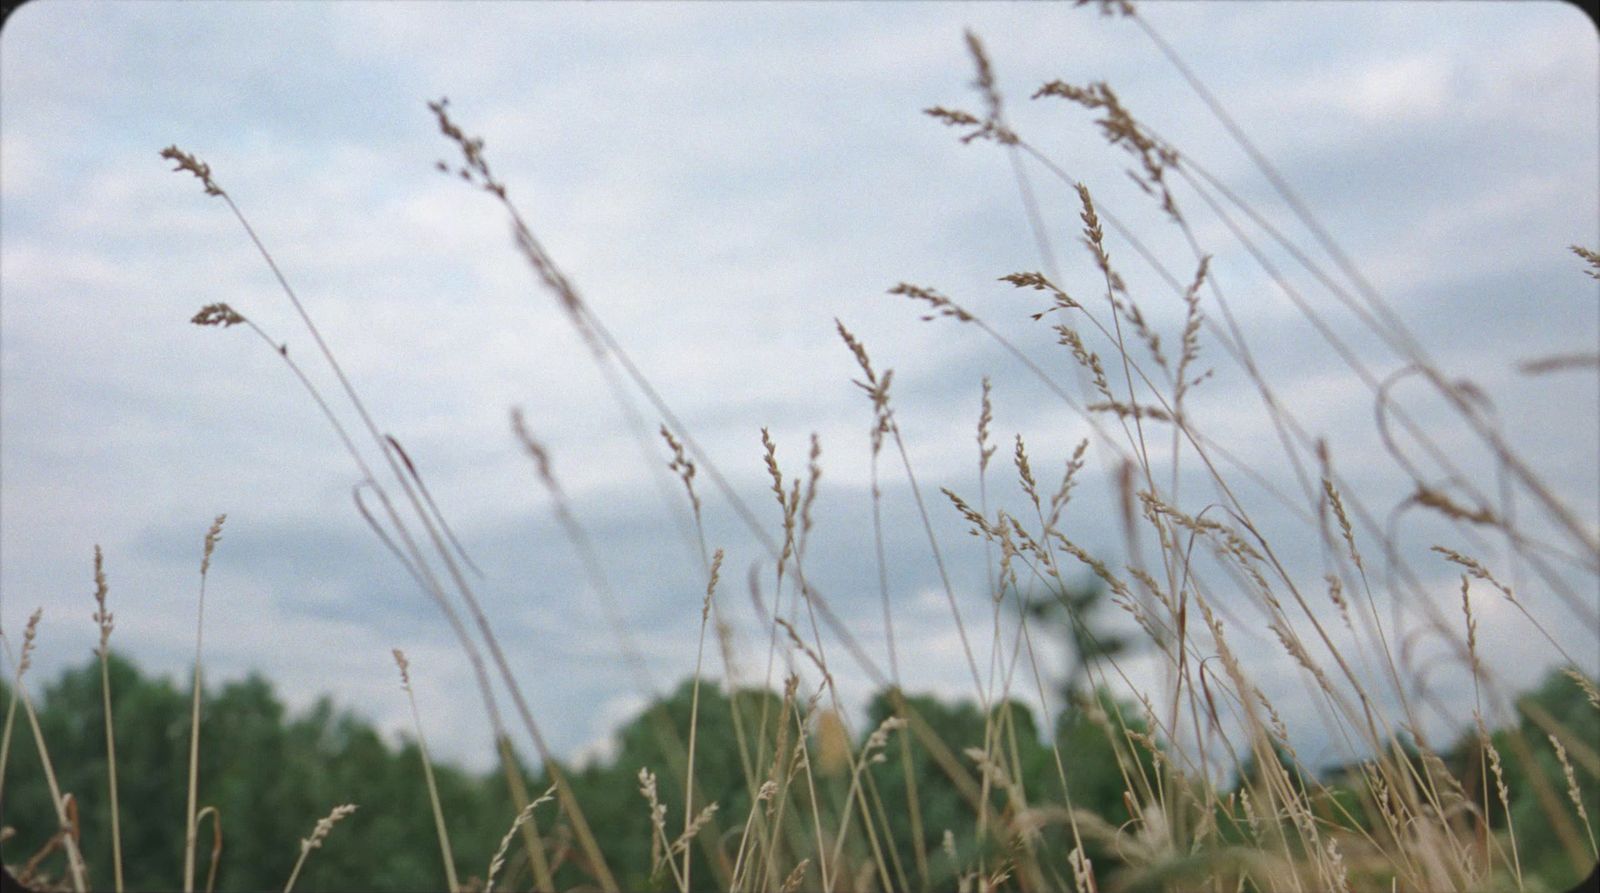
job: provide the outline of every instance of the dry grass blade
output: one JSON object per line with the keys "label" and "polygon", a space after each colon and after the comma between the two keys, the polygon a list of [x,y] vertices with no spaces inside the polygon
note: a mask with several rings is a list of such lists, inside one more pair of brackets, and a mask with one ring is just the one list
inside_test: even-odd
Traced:
{"label": "dry grass blade", "polygon": [[1552,355],[1522,362],[1517,366],[1520,371],[1528,375],[1538,375],[1571,370],[1586,370],[1600,367],[1600,353],[1570,353]]}

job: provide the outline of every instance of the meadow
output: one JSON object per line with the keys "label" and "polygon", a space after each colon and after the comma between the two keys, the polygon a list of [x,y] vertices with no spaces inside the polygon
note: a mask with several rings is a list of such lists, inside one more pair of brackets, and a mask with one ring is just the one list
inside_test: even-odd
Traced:
{"label": "meadow", "polygon": [[[1563,891],[1600,859],[1593,817],[1600,808],[1600,691],[1592,675],[1600,628],[1600,524],[1593,499],[1565,491],[1523,455],[1484,389],[1440,363],[1216,99],[1152,29],[1151,39],[1273,188],[1274,209],[1261,208],[1141,121],[1109,83],[1044,82],[1027,97],[1002,95],[981,35],[964,35],[969,96],[923,110],[958,151],[1000,152],[1012,167],[1040,264],[989,271],[1050,347],[1025,344],[975,302],[895,270],[883,287],[911,325],[974,341],[1070,420],[1073,437],[1048,432],[1049,454],[997,425],[991,395],[1010,381],[979,377],[962,428],[918,435],[969,445],[971,488],[919,483],[916,445],[896,415],[899,378],[845,319],[825,320],[854,367],[855,407],[870,448],[871,557],[878,574],[852,585],[881,604],[881,627],[852,628],[828,583],[818,504],[828,466],[819,439],[782,444],[757,420],[766,493],[742,491],[675,411],[672,383],[652,378],[547,246],[518,189],[490,161],[519,149],[489,142],[443,97],[418,110],[448,155],[436,167],[505,223],[540,300],[553,301],[606,381],[640,443],[667,475],[700,571],[693,664],[617,733],[614,753],[582,761],[558,753],[528,694],[532,681],[514,671],[517,642],[480,599],[481,575],[418,464],[374,412],[317,325],[318,309],[228,188],[228,171],[174,144],[158,151],[194,199],[236,222],[303,328],[293,345],[233,302],[199,305],[190,323],[276,358],[336,436],[356,474],[352,508],[455,639],[491,729],[499,766],[480,776],[432,759],[427,742],[452,734],[411,699],[412,732],[397,746],[330,700],[292,716],[263,677],[206,688],[207,579],[228,557],[226,514],[196,533],[194,668],[180,683],[149,676],[116,653],[115,591],[94,548],[95,660],[42,685],[29,676],[40,615],[3,641],[10,674],[0,746],[3,862],[33,889],[810,890],[1321,891]],[[1343,455],[1319,427],[1325,408],[1273,381],[1214,262],[1245,257],[1305,329],[1291,349],[1330,358],[1361,401],[1376,449]],[[513,408],[508,429],[604,616],[618,662],[659,693],[645,657],[650,631],[620,608],[607,568],[645,560],[603,550],[592,537],[532,419]],[[967,690],[957,700],[903,687],[885,545],[891,534],[920,543]],[[1124,164],[1160,233],[1148,240],[1007,116],[1019,102],[1052,103],[1098,134]],[[1551,671],[1529,692],[1508,686],[1479,649],[1482,623],[1513,624],[1547,653]],[[1559,352],[1522,358],[1520,376],[1596,376],[1600,354]],[[1075,220],[1050,222],[1034,194],[1048,185],[1073,196]],[[1394,358],[1376,367],[1342,335],[1337,312]],[[1228,434],[1245,412],[1274,435],[1245,454]],[[1121,533],[1117,549],[1091,548],[1078,530],[1087,513]],[[953,556],[952,528],[983,555],[976,588]],[[1248,383],[1251,406],[1206,400],[1222,375]],[[1600,253],[1571,245],[1571,276],[1600,278]],[[1593,428],[1598,407],[1574,406],[1548,430]],[[394,678],[408,698],[420,672],[397,647]],[[1292,675],[1302,694],[1290,704],[1269,693],[1268,676]],[[718,537],[732,528],[755,553],[751,572]],[[1130,4],[1105,1],[1099,11],[1148,29]],[[1466,703],[1440,695],[1441,676],[1472,692]],[[864,711],[843,692],[845,683],[874,692]],[[1378,464],[1399,489],[1370,493]],[[1339,760],[1301,754],[1314,738]]]}

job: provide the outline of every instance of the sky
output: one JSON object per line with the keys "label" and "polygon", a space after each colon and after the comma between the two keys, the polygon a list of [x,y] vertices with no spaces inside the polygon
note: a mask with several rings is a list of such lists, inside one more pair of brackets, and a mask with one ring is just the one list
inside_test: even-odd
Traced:
{"label": "sky", "polygon": [[[204,160],[271,252],[382,429],[401,441],[481,575],[472,581],[541,729],[564,758],[604,755],[610,730],[695,671],[706,575],[652,407],[634,390],[620,407],[610,378],[516,249],[502,208],[435,164],[458,159],[425,104],[445,96],[549,254],[695,440],[707,545],[726,550],[718,598],[742,684],[762,682],[768,648],[748,580],[770,601],[775,568],[708,477],[713,465],[772,535],[782,535],[760,436],[769,430],[783,475],[805,477],[811,433],[823,451],[805,572],[880,668],[889,666],[873,531],[868,401],[835,319],[862,339],[878,372],[893,368],[892,407],[951,582],[947,594],[897,451],[880,461],[885,566],[898,669],[908,690],[973,695],[952,599],[983,665],[991,622],[985,552],[938,490],[977,500],[980,382],[994,386],[989,500],[1025,517],[1011,459],[1017,434],[1050,487],[1079,440],[1093,441],[1065,523],[1074,540],[1119,569],[1130,561],[1116,506],[1117,453],[1000,344],[887,290],[906,281],[947,293],[1078,395],[1084,381],[1039,312],[1049,301],[998,277],[1042,269],[1090,307],[1104,309],[1104,283],[1080,240],[1078,180],[1186,283],[1196,258],[1180,233],[1126,175],[1133,159],[1103,141],[1088,111],[1033,92],[1048,81],[1107,81],[1137,118],[1334,269],[1250,158],[1137,24],[1058,3],[61,3],[23,6],[0,31],[0,622],[13,649],[29,613],[42,606],[34,686],[94,649],[92,549],[103,549],[116,650],[177,681],[193,666],[202,540],[215,515],[228,515],[206,582],[204,665],[211,686],[262,671],[296,710],[326,693],[399,736],[410,722],[389,649],[405,649],[433,752],[470,766],[489,765],[489,729],[468,662],[436,609],[364,523],[350,495],[361,475],[282,357],[247,330],[189,326],[200,306],[225,301],[268,333],[332,400],[338,387],[262,258],[225,205],[157,155],[172,143]],[[1600,300],[1569,245],[1600,246],[1600,56],[1593,24],[1567,3],[1143,3],[1140,10],[1308,206],[1447,379],[1473,382],[1509,443],[1594,538],[1600,530],[1600,392],[1594,367],[1530,376],[1521,362],[1600,347]],[[1554,558],[1563,596],[1498,536],[1404,506],[1411,480],[1377,434],[1373,391],[1330,346],[1329,333],[1380,381],[1407,365],[1278,247],[1265,249],[1326,327],[1322,332],[1273,284],[1192,186],[1172,187],[1262,375],[1310,435],[1326,439],[1347,498],[1376,520],[1356,533],[1375,565],[1375,602],[1407,632],[1422,628],[1417,595],[1391,603],[1380,531],[1392,528],[1424,601],[1459,619],[1459,571],[1427,550],[1434,543],[1472,552],[1510,583],[1528,614],[1482,585],[1472,592],[1484,664],[1513,691],[1563,659],[1528,616],[1592,674],[1600,671],[1595,570]],[[1294,576],[1317,592],[1330,551],[1267,487],[1299,490],[1252,380],[1206,328],[1190,416],[1248,470],[1238,489]],[[1431,487],[1482,486],[1535,540],[1571,548],[1523,489],[1505,490],[1483,445],[1417,376],[1401,376],[1391,393],[1458,466],[1455,483],[1402,434],[1398,448]],[[969,28],[987,47],[1010,126],[1064,177],[922,114],[933,105],[984,111],[963,34]],[[1292,727],[1317,728],[1320,714],[1292,660],[1239,601],[1228,625]],[[1151,326],[1175,355],[1185,309],[1117,228],[1107,246]],[[1471,677],[1423,633],[1409,635],[1441,729],[1471,717]],[[603,569],[592,578],[508,420],[521,408]],[[1193,514],[1220,499],[1187,452],[1176,502]],[[858,709],[875,685],[827,635],[842,694]],[[646,678],[624,662],[606,604],[615,604]],[[1129,656],[1131,677],[1160,685],[1152,654]],[[1336,742],[1307,731],[1313,759],[1339,760]],[[1227,318],[1209,288],[1199,307],[1212,324]],[[729,678],[711,634],[706,675]],[[1170,468],[1165,429],[1150,452]],[[1047,670],[1065,658],[1043,641]]]}

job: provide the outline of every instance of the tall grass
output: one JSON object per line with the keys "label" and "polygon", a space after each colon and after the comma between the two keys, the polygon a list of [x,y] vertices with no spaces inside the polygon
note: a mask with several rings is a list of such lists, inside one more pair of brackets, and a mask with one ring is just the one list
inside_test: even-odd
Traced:
{"label": "tall grass", "polygon": [[[109,796],[111,815],[111,831],[115,890],[119,893],[124,889],[120,823],[120,811],[116,773],[117,764],[109,669],[109,639],[114,627],[114,615],[106,610],[108,587],[103,568],[103,560],[100,548],[96,545],[94,553],[94,570],[96,611],[92,616],[99,628],[100,641],[96,651],[101,667],[102,702],[105,719]],[[3,775],[3,761],[0,761],[0,775]]]}
{"label": "tall grass", "polygon": [[[1183,239],[1190,256],[1159,259],[1089,185],[1012,127],[991,61],[977,35],[966,35],[979,106],[927,109],[966,143],[993,143],[1011,161],[1042,258],[1040,269],[994,270],[995,279],[1033,299],[1062,356],[1043,361],[957,296],[906,281],[886,291],[917,306],[924,320],[986,339],[1087,426],[1053,489],[1020,433],[1009,450],[1020,505],[997,504],[989,379],[975,415],[976,494],[922,485],[896,414],[893,371],[875,366],[864,339],[835,319],[867,400],[874,546],[888,662],[880,665],[809,570],[829,557],[807,553],[822,447],[812,438],[806,478],[785,476],[771,435],[761,429],[780,533],[745,500],[539,240],[506,183],[442,98],[428,107],[459,160],[440,169],[487,196],[512,227],[516,249],[577,331],[631,419],[639,398],[659,420],[706,568],[688,728],[661,730],[679,756],[639,771],[640,810],[649,814],[653,876],[682,890],[934,889],[949,880],[960,890],[1532,890],[1507,787],[1507,758],[1519,762],[1576,869],[1600,853],[1579,784],[1559,721],[1547,731],[1561,765],[1561,789],[1535,769],[1528,742],[1513,734],[1503,755],[1484,715],[1509,716],[1511,694],[1478,655],[1475,599],[1503,600],[1570,665],[1580,664],[1549,631],[1555,608],[1600,623],[1581,588],[1600,579],[1600,541],[1593,525],[1513,450],[1477,388],[1447,373],[1172,48],[1126,2],[1102,5],[1136,23],[1171,60],[1333,262],[1325,269],[1253,206],[1135,116],[1109,84],[1044,83],[1032,97],[1087,109],[1110,145],[1134,159],[1132,175]],[[483,885],[493,888],[520,833],[527,885],[554,890],[563,866],[575,864],[585,887],[618,890],[617,872],[549,746],[469,579],[473,568],[398,440],[380,429],[274,257],[206,163],[173,145],[160,153],[222,200],[260,252],[340,386],[336,396],[318,390],[281,343],[226,303],[202,308],[196,325],[248,328],[284,361],[338,434],[361,476],[353,494],[363,518],[434,605],[471,664],[516,811]],[[1205,244],[1190,201],[1219,223],[1372,397],[1381,438],[1413,489],[1395,497],[1453,532],[1422,557],[1459,575],[1460,617],[1421,582],[1428,575],[1376,509],[1359,499],[1337,456],[1261,368],[1211,260],[1224,248]],[[944,740],[904,691],[885,561],[879,466],[885,446],[899,462],[985,725],[978,745]],[[696,476],[700,472],[765,555],[771,603],[750,579],[763,630],[764,687],[783,694],[732,716],[744,791],[703,791],[696,770],[707,633],[715,637],[727,675],[735,672],[717,590],[725,551],[708,544]],[[1123,811],[1112,816],[1075,805],[1070,752],[1048,736],[1052,783],[1031,787],[1014,703],[1052,713],[1046,657],[1028,599],[1040,593],[1062,604],[1084,660],[1090,696],[1072,705],[1112,752]],[[1480,761],[1473,778],[1456,776],[1427,732],[1414,652],[1388,606],[1405,602],[1472,679]],[[1256,393],[1294,485],[1286,491],[1210,433],[1192,402],[1215,360],[1231,362]],[[1351,758],[1343,789],[1303,757],[1240,631],[1263,628],[1301,674],[1326,736]],[[1392,398],[1397,381],[1425,383],[1492,457],[1502,492],[1483,493],[1440,439]],[[598,593],[629,664],[643,666],[606,584],[602,561],[566,502],[547,455],[517,413],[511,423]],[[939,511],[962,519],[983,544],[988,592],[982,629],[964,620],[935,519]],[[1093,460],[1118,482],[1107,515],[1121,522],[1122,558],[1093,555],[1067,521],[1083,469]],[[1160,683],[1145,685],[1095,621],[1073,610],[1073,578],[1090,573],[1158,660]],[[1070,284],[1037,200],[1039,175],[1075,197],[1088,286]],[[912,752],[927,754],[975,817],[972,841],[924,824]],[[192,891],[197,830],[200,665],[197,640],[183,886]],[[1175,337],[1157,330],[1151,299],[1126,285],[1132,258],[1167,284],[1183,318]],[[848,674],[887,692],[894,711],[869,731],[859,729],[837,679]],[[1342,307],[1402,361],[1385,375],[1331,324],[1327,307]],[[451,891],[470,888],[456,877],[447,824],[423,749],[424,772]],[[1323,574],[1310,582],[1277,545],[1307,535],[1318,542]],[[551,792],[530,801],[515,752],[530,746],[551,777]],[[292,889],[307,857],[355,807],[347,804],[317,824],[284,888]],[[873,767],[898,752],[905,770],[903,801],[889,799]],[[1274,531],[1242,485],[1259,486],[1297,525]],[[1600,362],[1585,355],[1529,364],[1535,375]],[[1285,255],[1319,286],[1312,296],[1270,258]],[[76,890],[85,888],[74,834],[61,834]],[[109,680],[104,684],[113,823],[116,819]],[[1485,557],[1496,551],[1527,580],[1514,588]],[[890,814],[906,816],[914,833],[908,850],[895,841]],[[97,554],[102,656],[111,630]],[[540,833],[534,808],[554,798],[561,814]],[[524,739],[514,742],[500,711],[509,697]],[[681,822],[670,819],[663,791],[682,792]],[[201,590],[220,528],[221,516],[206,537]],[[744,815],[718,815],[736,792],[750,805]],[[13,702],[0,746],[0,785],[10,741]],[[20,684],[34,636],[31,623],[15,675]],[[690,873],[697,846],[713,877]],[[1396,445],[1398,430],[1423,453],[1415,459]],[[25,689],[16,692],[45,751]],[[1596,276],[1600,256],[1573,248]],[[63,830],[72,824],[51,779]],[[1593,682],[1572,671],[1598,708]]]}

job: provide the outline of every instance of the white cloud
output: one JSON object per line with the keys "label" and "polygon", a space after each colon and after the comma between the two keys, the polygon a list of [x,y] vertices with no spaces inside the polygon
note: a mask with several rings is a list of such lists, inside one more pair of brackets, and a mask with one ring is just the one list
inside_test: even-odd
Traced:
{"label": "white cloud", "polygon": [[[824,439],[821,522],[841,527],[839,568],[817,555],[815,576],[881,663],[875,584],[863,587],[869,409],[831,320],[842,318],[895,377],[896,410],[925,497],[974,489],[978,378],[996,382],[994,498],[1016,499],[1010,435],[1024,433],[1039,477],[1051,484],[1085,427],[970,325],[917,323],[919,309],[882,292],[900,279],[933,284],[970,306],[1064,380],[1070,360],[1022,317],[1039,303],[994,278],[1040,265],[1004,154],[987,144],[965,146],[919,111],[935,103],[975,105],[961,30],[968,23],[987,41],[1019,127],[1130,221],[1148,211],[1080,110],[1025,98],[1043,80],[1110,78],[1130,105],[1230,179],[1243,172],[1215,126],[1172,80],[1134,28],[1059,7],[738,6],[551,6],[346,4],[335,7],[121,6],[87,26],[60,4],[16,18],[5,33],[3,166],[4,518],[6,620],[46,602],[54,640],[77,643],[89,548],[102,541],[119,587],[152,595],[119,608],[119,636],[161,671],[182,672],[190,637],[192,562],[173,532],[227,510],[251,553],[235,577],[258,603],[227,595],[207,627],[219,679],[260,665],[301,701],[325,687],[368,704],[391,732],[408,725],[386,661],[393,643],[425,657],[424,716],[446,729],[487,728],[473,696],[469,670],[415,592],[377,622],[347,604],[398,573],[349,508],[356,470],[279,357],[244,330],[199,331],[184,322],[202,304],[226,300],[268,329],[331,397],[339,388],[227,207],[154,155],[174,140],[212,163],[318,321],[383,428],[404,441],[470,548],[505,547],[485,594],[497,622],[545,641],[538,659],[518,653],[518,672],[549,679],[552,664],[592,666],[564,687],[526,683],[568,752],[587,752],[644,697],[603,663],[607,633],[563,635],[576,617],[603,630],[599,610],[553,568],[576,567],[528,463],[508,434],[507,409],[522,405],[613,571],[651,670],[665,680],[687,675],[697,614],[693,562],[679,560],[646,468],[582,342],[516,253],[495,202],[430,169],[447,151],[421,102],[447,92],[551,252],[743,496],[775,527],[757,430],[771,427],[786,475],[803,475],[807,433]],[[1588,292],[1554,289],[1542,305],[1445,306],[1430,296],[1530,270],[1540,284],[1571,271],[1559,248],[1596,225],[1566,188],[1595,156],[1592,102],[1594,55],[1537,14],[1434,21],[1432,10],[1295,8],[1195,6],[1150,11],[1276,159],[1306,163],[1289,172],[1401,311],[1480,333],[1514,320],[1526,343],[1558,342],[1594,319]],[[1382,494],[1363,387],[1316,360],[1298,317],[1230,250],[1217,263],[1241,323],[1270,347],[1268,376],[1311,431],[1330,435],[1337,466]],[[971,682],[939,591],[926,609],[914,594],[896,619],[908,681],[953,694]],[[1248,462],[1267,466],[1278,450],[1244,384],[1210,343],[1201,360],[1220,371],[1195,397],[1196,413]],[[883,458],[896,593],[927,586],[930,561],[892,449]],[[1071,291],[1094,283],[1077,238],[1075,194],[1031,170]],[[1095,549],[1120,541],[1096,515],[1111,485],[1094,463],[1069,517]],[[1127,246],[1112,242],[1140,301],[1171,346],[1182,306],[1152,293]],[[1433,351],[1477,374],[1509,358],[1474,355],[1446,329],[1418,326]],[[1535,460],[1577,489],[1595,480],[1559,447],[1528,442]],[[714,537],[736,528],[703,470],[699,482]],[[1454,166],[1414,172],[1393,155],[1399,139]],[[1485,648],[1520,668],[1520,641],[1485,636]],[[434,748],[472,761],[487,731]],[[1551,381],[1553,401],[1592,400],[1593,390]],[[854,672],[841,681],[858,707],[872,686]],[[658,412],[640,403],[655,465]],[[982,551],[945,544],[966,574]],[[740,652],[764,664],[764,638],[751,634]],[[761,553],[748,542],[728,542],[743,566]],[[931,507],[942,535],[956,524],[942,503]],[[1158,248],[1185,248],[1158,220]],[[1207,250],[1226,234],[1199,220]],[[1439,429],[1447,450],[1466,449],[1453,429]],[[1491,379],[1510,404],[1524,392]]]}

